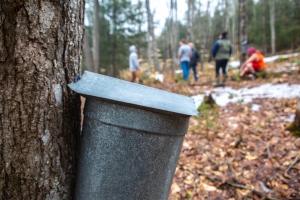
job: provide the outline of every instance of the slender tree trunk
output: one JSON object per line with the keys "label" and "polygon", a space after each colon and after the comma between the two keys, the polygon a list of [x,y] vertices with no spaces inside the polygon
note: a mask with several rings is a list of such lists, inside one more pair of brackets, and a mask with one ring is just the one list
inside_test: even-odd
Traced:
{"label": "slender tree trunk", "polygon": [[193,4],[193,0],[188,0],[187,2],[188,6],[187,17],[187,35],[186,37],[187,41],[192,41],[194,40],[193,27],[193,13],[194,15],[193,8],[194,10]]}
{"label": "slender tree trunk", "polygon": [[85,59],[85,63],[88,71],[93,71],[93,63],[90,47],[87,35],[87,31],[85,31],[84,36],[83,48]]}
{"label": "slender tree trunk", "polygon": [[[238,45],[240,49],[241,47],[242,42],[247,41],[247,7],[247,0],[239,0],[239,26],[240,24],[239,31],[239,40],[240,44]],[[245,62],[246,58],[246,54],[244,54],[240,51],[241,52],[240,59],[241,64]]]}
{"label": "slender tree trunk", "polygon": [[276,52],[276,42],[275,25],[275,0],[269,0],[270,8],[270,21],[271,37],[271,50],[273,56]]}
{"label": "slender tree trunk", "polygon": [[151,36],[152,40],[152,44],[154,56],[154,63],[155,69],[156,71],[160,71],[159,63],[158,61],[157,46],[156,39],[154,31],[153,20],[153,16],[151,12],[150,7],[149,0],[146,0],[146,5],[148,20],[148,30]]}
{"label": "slender tree trunk", "polygon": [[148,71],[151,72],[152,71],[151,56],[151,42],[149,33],[147,34],[148,40],[148,44],[147,53],[148,67]]}
{"label": "slender tree trunk", "polygon": [[[262,17],[262,50],[265,55],[267,52],[266,34],[266,18],[265,14],[263,14]],[[264,1],[262,1],[263,13],[267,13],[266,12],[266,2]]]}
{"label": "slender tree trunk", "polygon": [[68,89],[67,84],[75,81],[80,72],[83,34],[84,1],[69,1],[63,0],[59,1],[45,0],[41,1],[35,0],[2,0],[0,4],[1,23],[0,36],[0,157],[0,199],[35,199],[39,200],[48,199],[72,199],[74,183],[76,157],[80,125],[80,98]]}
{"label": "slender tree trunk", "polygon": [[94,17],[93,20],[94,18],[93,24],[94,28],[93,33],[93,61],[94,67],[93,65],[94,70],[93,71],[97,73],[100,73],[100,66],[99,59],[100,55],[99,50],[99,4],[98,0],[94,0],[94,14],[93,12]]}
{"label": "slender tree trunk", "polygon": [[210,51],[210,47],[208,46],[209,44],[209,38],[211,35],[211,19],[209,11],[210,9],[211,0],[208,0],[207,3],[206,14],[204,15],[206,15],[207,31],[205,39],[205,48],[209,50],[207,51]]}
{"label": "slender tree trunk", "polygon": [[113,9],[113,46],[112,44],[113,48],[112,59],[113,77],[118,77],[118,73],[116,63],[116,58],[117,42],[117,9],[116,4],[113,4],[114,8]]}
{"label": "slender tree trunk", "polygon": [[224,30],[227,31],[229,30],[229,19],[230,21],[229,10],[230,9],[229,6],[230,8],[228,1],[229,0],[224,0],[225,8],[225,13],[224,11],[225,15],[225,21]]}

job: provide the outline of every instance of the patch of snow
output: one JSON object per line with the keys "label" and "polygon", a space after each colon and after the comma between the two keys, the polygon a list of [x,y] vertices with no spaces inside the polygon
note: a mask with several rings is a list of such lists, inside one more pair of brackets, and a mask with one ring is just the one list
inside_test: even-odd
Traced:
{"label": "patch of snow", "polygon": [[230,61],[229,63],[228,61],[228,66],[230,66],[232,68],[238,68],[240,65],[240,61]]}
{"label": "patch of snow", "polygon": [[156,74],[155,76],[155,80],[157,80],[161,82],[162,84],[164,80],[164,75],[162,74]]}
{"label": "patch of snow", "polygon": [[[273,62],[280,58],[287,58],[294,57],[299,55],[299,53],[295,53],[293,54],[277,55],[276,56],[266,57],[264,58],[264,62],[268,63]],[[231,61],[227,63],[229,64],[228,65],[232,68],[238,68],[240,65],[240,61]]]}
{"label": "patch of snow", "polygon": [[[300,84],[290,85],[286,84],[288,83],[274,85],[269,83],[257,87],[249,88],[243,88],[236,90],[230,87],[218,88],[213,89],[211,93],[213,98],[218,106],[226,106],[229,102],[235,103],[239,103],[246,104],[252,102],[253,99],[260,98],[273,98],[280,99],[287,98],[287,99],[291,98],[295,98],[300,96]],[[195,101],[196,107],[198,107],[202,102],[204,98],[205,94],[201,94],[192,97]],[[211,91],[206,91],[207,96]]]}
{"label": "patch of snow", "polygon": [[196,108],[198,109],[198,108],[202,103],[204,99],[205,95],[206,94],[199,94],[191,97],[194,99]]}
{"label": "patch of snow", "polygon": [[261,105],[256,104],[252,104],[251,110],[255,112],[259,112],[261,107]]}
{"label": "patch of snow", "polygon": [[291,123],[293,122],[295,118],[295,114],[292,114],[288,116],[282,116],[278,117],[280,120],[285,121]]}
{"label": "patch of snow", "polygon": [[175,74],[180,74],[184,72],[181,70],[175,70]]}

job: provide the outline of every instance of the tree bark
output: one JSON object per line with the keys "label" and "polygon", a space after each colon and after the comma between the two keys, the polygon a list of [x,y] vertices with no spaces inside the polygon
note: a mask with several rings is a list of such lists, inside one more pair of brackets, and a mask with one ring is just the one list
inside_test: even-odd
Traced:
{"label": "tree bark", "polygon": [[[266,16],[263,14],[262,17],[262,51],[265,55],[267,53],[267,49],[266,36]],[[266,13],[266,2],[264,1],[262,1],[262,5],[263,13],[265,13]]]}
{"label": "tree bark", "polygon": [[146,0],[146,5],[148,20],[148,30],[151,36],[152,40],[152,45],[154,56],[154,63],[155,69],[156,71],[160,71],[159,63],[158,61],[157,46],[156,39],[154,31],[153,20],[153,16],[151,12],[150,7],[149,0]]}
{"label": "tree bark", "polygon": [[2,0],[0,6],[0,128],[0,199],[72,199],[78,139],[80,130],[80,103],[79,96],[70,91],[67,84],[75,81],[80,72],[81,61],[84,11],[84,1],[70,0],[55,1],[51,0]]}
{"label": "tree bark", "polygon": [[148,68],[149,73],[152,72],[151,56],[151,42],[149,32],[147,35],[148,42],[147,51]]}
{"label": "tree bark", "polygon": [[100,73],[100,66],[99,59],[100,55],[99,50],[99,4],[98,0],[94,0],[94,14],[93,12],[94,17],[93,20],[94,18],[93,24],[94,28],[93,33],[93,65],[94,70],[93,71],[97,73]]}
{"label": "tree bark", "polygon": [[269,0],[270,8],[270,21],[271,37],[271,50],[273,56],[276,52],[276,41],[275,24],[275,0]]}
{"label": "tree bark", "polygon": [[[241,46],[242,42],[247,41],[247,23],[247,0],[239,0],[239,26],[240,24],[239,31],[239,40],[240,44],[238,45],[241,53]],[[240,53],[240,62],[241,64],[245,62],[246,58],[246,54]]]}
{"label": "tree bark", "polygon": [[225,16],[224,31],[228,31],[229,29],[229,22],[230,18],[229,13],[229,6],[230,8],[228,1],[229,0],[224,0],[224,4],[225,8],[224,10]]}
{"label": "tree bark", "polygon": [[87,35],[87,31],[85,31],[84,36],[83,49],[85,58],[85,62],[87,70],[89,71],[93,71],[93,62],[92,58],[91,51]]}
{"label": "tree bark", "polygon": [[195,42],[194,41],[194,34],[193,30],[194,22],[193,24],[194,20],[194,0],[188,0],[188,4],[187,19],[187,39],[186,37],[187,41]]}

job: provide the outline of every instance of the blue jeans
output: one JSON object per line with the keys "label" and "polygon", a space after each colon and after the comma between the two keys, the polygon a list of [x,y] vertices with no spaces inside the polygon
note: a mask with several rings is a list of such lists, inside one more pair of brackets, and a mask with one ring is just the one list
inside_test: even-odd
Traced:
{"label": "blue jeans", "polygon": [[194,74],[194,78],[196,82],[198,80],[196,68],[197,68],[197,64],[196,65],[192,65],[190,66],[193,70]]}
{"label": "blue jeans", "polygon": [[181,61],[180,63],[183,73],[183,78],[184,80],[188,80],[189,74],[189,62],[187,61]]}

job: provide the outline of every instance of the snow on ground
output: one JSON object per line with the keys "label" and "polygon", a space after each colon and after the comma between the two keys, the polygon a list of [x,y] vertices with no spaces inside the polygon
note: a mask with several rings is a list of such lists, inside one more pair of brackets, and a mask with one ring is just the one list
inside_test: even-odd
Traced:
{"label": "snow on ground", "polygon": [[[258,98],[275,98],[279,99],[288,98],[294,98],[300,96],[300,84],[290,85],[286,83],[282,84],[274,84],[268,83],[257,87],[249,88],[243,88],[236,90],[230,87],[218,88],[213,89],[211,93],[217,105],[222,106],[226,106],[229,102],[235,103],[239,103],[246,104],[252,102],[253,99]],[[206,91],[206,94],[200,94],[191,97],[194,99],[197,109],[203,101],[205,95],[209,95],[210,91]],[[260,106],[255,106],[251,109],[254,111],[259,111]]]}
{"label": "snow on ground", "polygon": [[[278,55],[270,57],[265,57],[264,60],[267,64],[268,63],[273,62],[280,58],[287,58],[294,57],[299,55],[299,53],[295,53],[293,54]],[[227,64],[232,68],[238,68],[240,65],[240,61],[231,61]]]}

